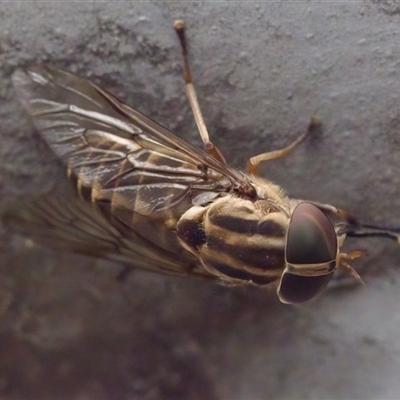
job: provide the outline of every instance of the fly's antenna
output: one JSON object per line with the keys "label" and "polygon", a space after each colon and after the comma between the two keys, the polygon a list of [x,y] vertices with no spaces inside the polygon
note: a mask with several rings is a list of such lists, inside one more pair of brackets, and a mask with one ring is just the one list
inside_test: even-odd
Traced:
{"label": "fly's antenna", "polygon": [[397,241],[398,244],[400,244],[400,229],[394,229],[379,227],[371,225],[357,224],[359,223],[349,224],[345,223],[341,230],[348,236],[351,237],[385,237],[390,238]]}

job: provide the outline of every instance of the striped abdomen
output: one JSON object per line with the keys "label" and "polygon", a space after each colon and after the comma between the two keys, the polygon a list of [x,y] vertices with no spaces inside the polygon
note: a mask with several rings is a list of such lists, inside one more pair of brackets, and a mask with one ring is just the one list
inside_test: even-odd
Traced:
{"label": "striped abdomen", "polygon": [[206,269],[228,283],[243,282],[253,283],[259,285],[266,285],[280,278],[285,265],[285,242],[289,221],[289,217],[282,209],[278,208],[267,200],[249,201],[231,195],[227,195],[206,207],[194,207],[183,215],[177,226],[179,236],[185,247],[199,258]]}

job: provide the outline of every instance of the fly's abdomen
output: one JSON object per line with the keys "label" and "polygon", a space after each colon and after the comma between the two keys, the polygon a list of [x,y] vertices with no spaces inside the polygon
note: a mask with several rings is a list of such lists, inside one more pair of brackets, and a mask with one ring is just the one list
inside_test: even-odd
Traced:
{"label": "fly's abdomen", "polygon": [[[153,259],[156,252],[161,261],[171,257],[185,260],[185,251],[179,242],[175,232],[178,219],[192,205],[190,196],[185,196],[187,190],[186,186],[179,184],[179,176],[165,174],[161,164],[165,161],[166,156],[157,158],[153,153],[140,148],[136,152],[131,151],[128,157],[121,158],[116,165],[111,161],[97,159],[97,163],[89,157],[80,165],[74,165],[73,171],[69,175],[75,182],[78,193],[82,200],[91,202],[110,222],[123,236],[138,248],[143,250],[145,256]],[[105,152],[115,151],[115,142],[114,149],[105,149]],[[109,142],[104,142],[103,147],[107,147]],[[184,165],[179,165],[183,169]]]}

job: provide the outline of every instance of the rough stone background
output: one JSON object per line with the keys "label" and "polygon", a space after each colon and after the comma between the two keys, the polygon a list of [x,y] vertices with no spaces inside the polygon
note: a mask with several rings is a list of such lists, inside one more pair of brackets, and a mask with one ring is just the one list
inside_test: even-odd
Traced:
{"label": "rough stone background", "polygon": [[[310,116],[316,113],[324,120],[324,133],[305,142],[291,157],[265,165],[264,175],[285,187],[292,196],[332,203],[358,215],[363,220],[400,227],[400,5],[399,1],[289,2],[283,0],[274,2],[32,2],[0,2],[0,136],[0,186],[1,210],[18,196],[38,195],[68,185],[62,168],[40,140],[14,96],[9,77],[18,65],[44,61],[95,80],[141,111],[195,143],[200,144],[184,92],[178,43],[171,25],[176,18],[186,19],[195,80],[201,105],[212,136],[234,167],[242,167],[249,156],[288,144],[307,127]],[[35,247],[0,227],[0,399],[118,400],[123,399],[387,399],[400,397],[400,268],[400,248],[393,242],[375,239],[349,242],[348,249],[368,249],[369,257],[354,263],[364,278],[367,287],[337,285],[304,308],[280,305],[273,295],[261,290],[232,290],[200,282],[136,272],[123,285],[114,281],[119,265]]]}

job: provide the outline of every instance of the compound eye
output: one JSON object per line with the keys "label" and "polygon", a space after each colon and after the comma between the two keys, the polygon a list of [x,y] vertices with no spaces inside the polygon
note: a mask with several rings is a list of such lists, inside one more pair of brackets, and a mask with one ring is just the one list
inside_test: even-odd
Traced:
{"label": "compound eye", "polygon": [[281,278],[281,279],[278,291],[278,295],[281,302],[288,304],[298,304],[309,301],[318,295],[322,291],[323,291],[333,276],[333,272],[328,274],[314,277],[306,276],[301,276],[286,272],[285,271]]}
{"label": "compound eye", "polygon": [[300,203],[293,212],[289,225],[286,243],[285,256],[287,264],[304,265],[328,263],[336,258],[337,252],[337,237],[332,224],[322,211],[314,205],[309,203]]}

